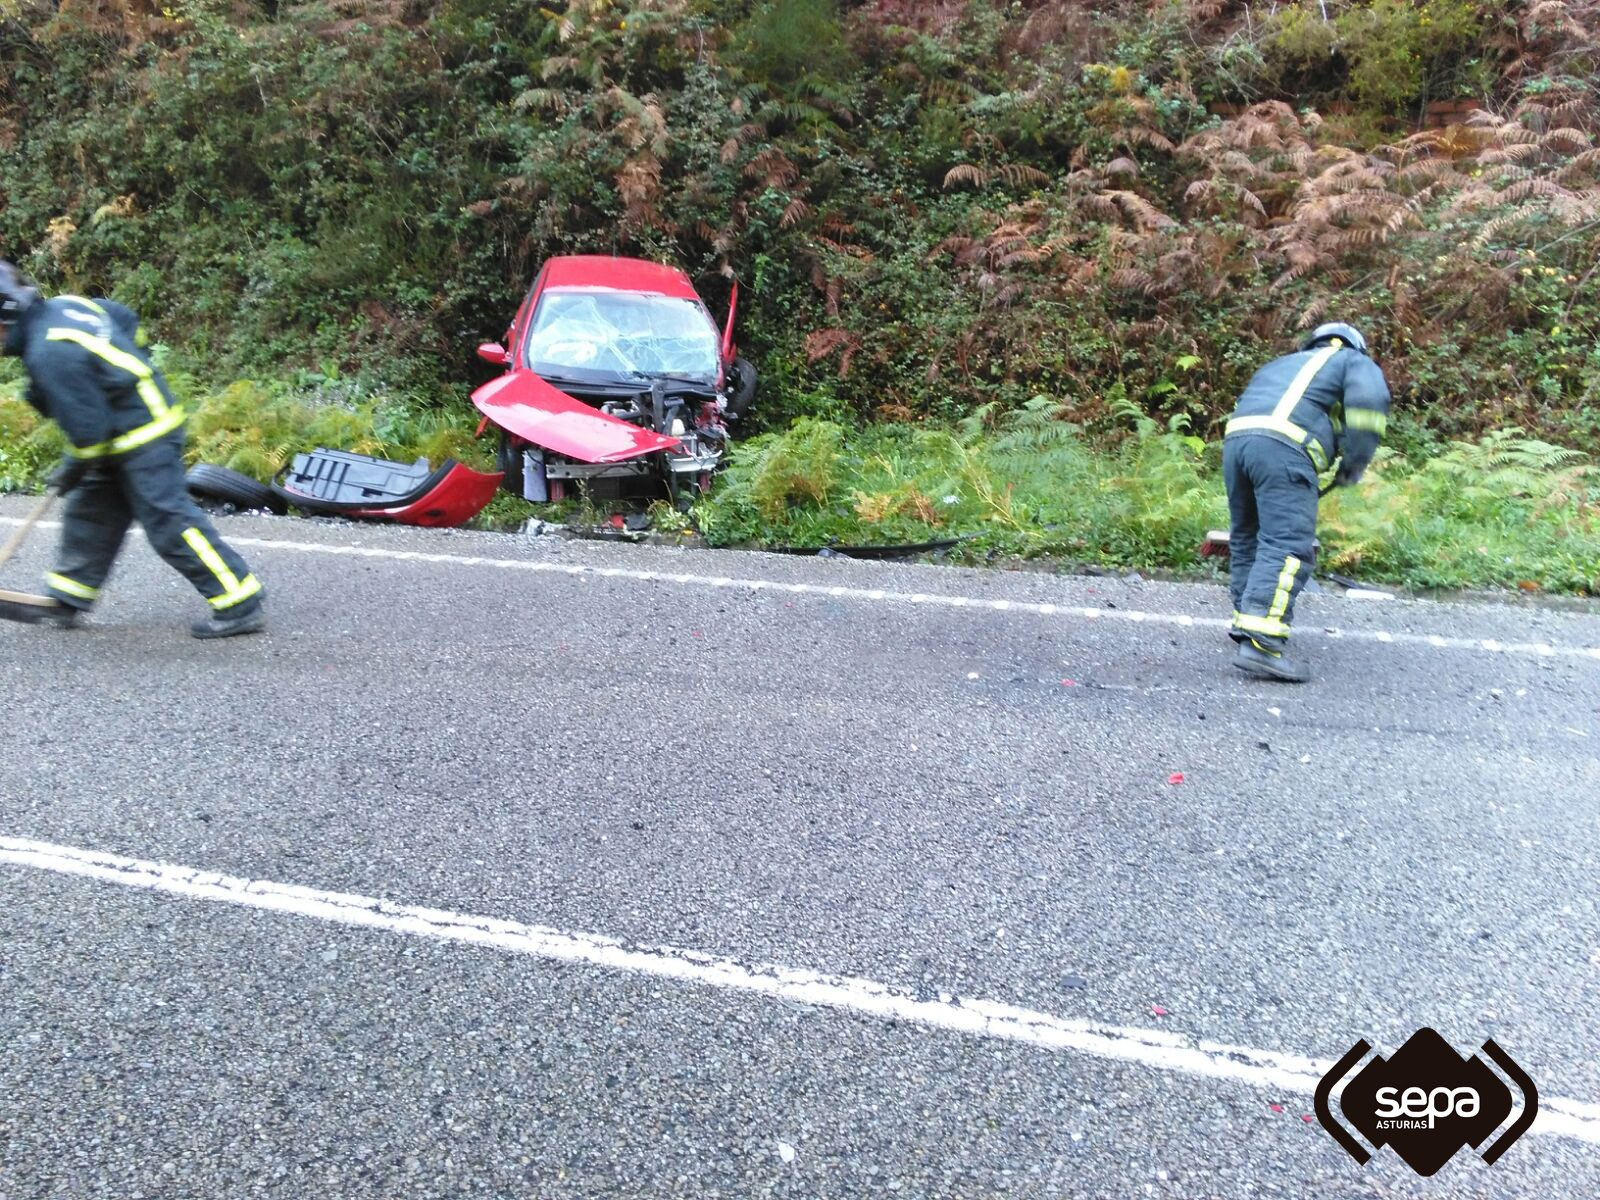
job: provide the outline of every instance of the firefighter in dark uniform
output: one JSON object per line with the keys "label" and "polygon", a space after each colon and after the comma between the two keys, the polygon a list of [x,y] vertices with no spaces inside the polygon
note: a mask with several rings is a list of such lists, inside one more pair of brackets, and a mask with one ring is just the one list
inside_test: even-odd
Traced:
{"label": "firefighter in dark uniform", "polygon": [[216,638],[256,632],[264,628],[263,586],[238,553],[222,540],[188,495],[183,464],[184,414],[143,348],[145,340],[134,312],[111,301],[62,296],[47,300],[9,263],[0,262],[0,325],[6,354],[22,358],[28,377],[27,401],[64,432],[70,447],[49,482],[67,500],[58,568],[46,576],[48,591],[61,605],[56,621],[69,626],[94,605],[132,522],[138,522],[161,557],[187,577],[210,605],[210,615],[191,626],[195,638]]}
{"label": "firefighter in dark uniform", "polygon": [[1348,324],[1328,324],[1315,329],[1299,352],[1276,359],[1259,370],[1248,384],[1226,428],[1223,463],[1231,517],[1230,552],[1235,666],[1255,676],[1302,683],[1311,677],[1308,666],[1286,655],[1296,598],[1312,575],[1320,475],[1336,465],[1333,487],[1357,483],[1378,449],[1386,429],[1390,393],[1382,371],[1368,355],[1364,337]]}

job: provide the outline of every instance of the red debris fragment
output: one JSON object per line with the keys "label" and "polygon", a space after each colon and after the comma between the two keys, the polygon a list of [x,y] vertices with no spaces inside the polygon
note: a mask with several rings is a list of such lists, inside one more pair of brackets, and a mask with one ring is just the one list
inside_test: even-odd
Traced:
{"label": "red debris fragment", "polygon": [[1309,1123],[1313,1121],[1313,1116],[1309,1114],[1303,1114],[1301,1119],[1305,1122]]}
{"label": "red debris fragment", "polygon": [[1152,1005],[1151,1010],[1154,1015],[1161,1016],[1169,1015],[1167,1010],[1158,1005]]}
{"label": "red debris fragment", "polygon": [[1183,784],[1185,780],[1184,774],[1180,772],[1175,772],[1169,776],[1168,781],[1169,785],[1175,786]]}
{"label": "red debris fragment", "polygon": [[1284,1112],[1285,1110],[1283,1106],[1278,1104],[1270,1104],[1270,1109],[1275,1112]]}
{"label": "red debris fragment", "polygon": [[691,636],[697,638],[703,638],[704,636],[703,632],[697,630],[695,631],[691,631]]}
{"label": "red debris fragment", "polygon": [[1062,679],[1060,685],[1070,687],[1077,686],[1076,681],[1071,679]]}

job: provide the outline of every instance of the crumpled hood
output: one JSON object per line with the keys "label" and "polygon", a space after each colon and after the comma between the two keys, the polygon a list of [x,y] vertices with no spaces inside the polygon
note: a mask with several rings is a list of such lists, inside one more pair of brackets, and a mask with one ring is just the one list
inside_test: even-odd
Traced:
{"label": "crumpled hood", "polygon": [[497,426],[542,448],[582,461],[597,464],[614,463],[681,446],[679,439],[648,430],[609,415],[561,391],[531,370],[519,368],[481,387],[471,395],[474,405]]}

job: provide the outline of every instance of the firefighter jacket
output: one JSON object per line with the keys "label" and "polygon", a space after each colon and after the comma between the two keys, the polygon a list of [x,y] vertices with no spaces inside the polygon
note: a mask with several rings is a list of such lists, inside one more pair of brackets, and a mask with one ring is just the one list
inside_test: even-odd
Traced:
{"label": "firefighter jacket", "polygon": [[43,415],[57,424],[68,438],[70,454],[83,460],[125,454],[180,428],[186,417],[147,355],[136,315],[130,309],[110,301],[61,296],[33,304],[10,329],[4,351],[22,358],[29,380],[26,398]]}
{"label": "firefighter jacket", "polygon": [[1266,435],[1304,449],[1319,472],[1327,471],[1336,459],[1343,458],[1341,477],[1357,480],[1376,452],[1386,430],[1390,393],[1382,371],[1372,359],[1335,338],[1326,343],[1270,361],[1256,373],[1245,389],[1226,427],[1226,437],[1248,434]]}

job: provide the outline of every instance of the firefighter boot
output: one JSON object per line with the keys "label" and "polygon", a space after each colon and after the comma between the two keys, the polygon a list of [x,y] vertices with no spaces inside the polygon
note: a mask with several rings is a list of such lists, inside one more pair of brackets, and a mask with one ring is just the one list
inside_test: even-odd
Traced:
{"label": "firefighter boot", "polygon": [[1297,683],[1307,682],[1311,677],[1310,668],[1301,661],[1287,657],[1282,650],[1270,648],[1255,639],[1240,641],[1232,661],[1235,666],[1246,673],[1261,678]]}
{"label": "firefighter boot", "polygon": [[81,628],[83,623],[83,611],[73,606],[58,603],[57,606],[49,610],[46,615],[46,622],[55,627],[63,629]]}
{"label": "firefighter boot", "polygon": [[223,638],[254,633],[264,630],[266,626],[265,614],[261,607],[257,607],[251,611],[239,616],[228,616],[224,614],[214,614],[203,620],[194,622],[191,627],[191,636],[200,639]]}

